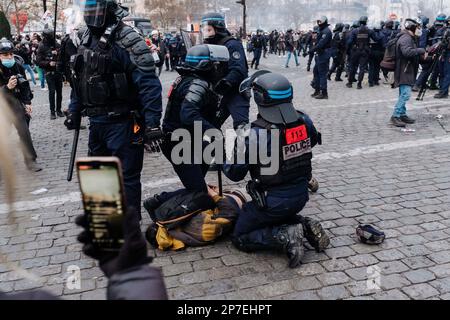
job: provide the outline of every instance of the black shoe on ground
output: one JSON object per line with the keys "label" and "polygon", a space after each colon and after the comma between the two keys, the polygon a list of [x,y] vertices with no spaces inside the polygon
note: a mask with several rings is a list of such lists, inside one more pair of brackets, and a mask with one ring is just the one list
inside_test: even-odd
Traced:
{"label": "black shoe on ground", "polygon": [[319,95],[315,96],[315,99],[320,99],[318,100],[324,99],[328,99],[328,95],[327,91],[323,90],[322,91]]}
{"label": "black shoe on ground", "polygon": [[351,84],[350,82],[346,84],[347,89],[348,88],[352,88],[352,82]]}
{"label": "black shoe on ground", "polygon": [[360,90],[362,89],[362,84],[360,83],[357,84],[357,89]]}
{"label": "black shoe on ground", "polygon": [[331,81],[331,74],[328,74],[327,77],[328,80]]}
{"label": "black shoe on ground", "polygon": [[434,98],[437,99],[446,99],[448,98],[448,94],[443,93],[439,93],[435,95]]}
{"label": "black shoe on ground", "polygon": [[27,169],[32,172],[39,172],[43,170],[42,167],[39,166],[36,161],[28,161],[30,162],[26,162]]}
{"label": "black shoe on ground", "polygon": [[392,117],[391,120],[391,122],[395,127],[404,128],[406,127],[406,123],[404,123],[401,119],[396,117]]}
{"label": "black shoe on ground", "polygon": [[154,220],[155,220],[155,210],[159,208],[162,204],[160,200],[158,195],[154,195],[156,196],[146,199],[143,204],[144,206],[144,207],[149,214],[151,219]]}
{"label": "black shoe on ground", "polygon": [[369,83],[369,87],[374,87],[375,85],[373,83]]}
{"label": "black shoe on ground", "polygon": [[311,68],[309,67],[307,67],[307,72],[310,72],[311,70]]}
{"label": "black shoe on ground", "polygon": [[373,84],[376,86],[380,86],[380,83],[378,81]]}
{"label": "black shoe on ground", "polygon": [[315,90],[315,92],[310,96],[314,98],[318,96],[319,94],[320,96],[320,90]]}
{"label": "black shoe on ground", "polygon": [[330,244],[330,240],[328,236],[320,222],[310,218],[306,218],[302,221],[304,234],[310,245],[315,249],[317,253],[323,252]]}
{"label": "black shoe on ground", "polygon": [[51,113],[50,119],[52,120],[56,120],[57,118],[55,113]]}
{"label": "black shoe on ground", "polygon": [[61,117],[65,117],[62,111],[57,111],[57,116],[63,118]]}
{"label": "black shoe on ground", "polygon": [[407,124],[415,124],[416,122],[417,121],[413,119],[405,115],[406,116],[402,116],[401,115],[400,120],[403,122]]}
{"label": "black shoe on ground", "polygon": [[412,89],[412,92],[419,92],[420,90],[420,88],[418,86],[414,85]]}
{"label": "black shoe on ground", "polygon": [[335,78],[335,81],[338,82],[342,82],[344,81],[340,78]]}
{"label": "black shoe on ground", "polygon": [[158,230],[158,226],[154,223],[150,225],[145,233],[145,237],[149,244],[154,248],[158,248],[157,235]]}
{"label": "black shoe on ground", "polygon": [[277,240],[283,247],[284,252],[286,253],[289,260],[289,267],[293,269],[299,267],[302,263],[302,259],[304,256],[304,251],[303,240],[304,236],[303,231],[303,227],[300,223],[299,225],[283,226],[277,234]]}

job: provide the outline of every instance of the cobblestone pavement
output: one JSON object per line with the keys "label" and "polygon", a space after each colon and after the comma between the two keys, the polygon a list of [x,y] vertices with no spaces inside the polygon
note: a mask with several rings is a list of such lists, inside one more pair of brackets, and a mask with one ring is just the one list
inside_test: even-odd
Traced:
{"label": "cobblestone pavement", "polygon": [[[227,239],[213,246],[176,253],[150,252],[156,257],[154,265],[162,267],[171,299],[450,299],[450,108],[448,100],[438,101],[429,97],[423,102],[410,101],[411,115],[419,119],[414,132],[406,133],[388,124],[397,93],[386,85],[362,90],[348,89],[341,83],[330,83],[329,100],[320,102],[310,98],[312,74],[306,72],[303,58],[301,68],[283,69],[283,58],[272,56],[262,62],[262,67],[283,73],[294,83],[297,107],[309,113],[324,135],[324,145],[315,149],[314,172],[321,184],[321,190],[312,196],[303,214],[322,220],[332,239],[332,246],[323,254],[307,251],[302,268],[290,270],[284,255],[269,253],[245,254],[236,250]],[[75,237],[79,231],[74,225],[74,218],[82,212],[77,182],[67,183],[65,179],[73,134],[65,130],[62,119],[50,122],[46,93],[36,89],[35,114],[32,124],[32,132],[40,162],[46,169],[41,173],[31,174],[26,171],[19,155],[17,162],[19,177],[15,224],[9,226],[4,201],[4,186],[0,187],[0,249],[10,262],[31,273],[35,278],[26,278],[11,270],[11,265],[0,264],[0,291],[12,292],[42,287],[65,299],[104,299],[107,281],[93,261],[82,254]],[[159,155],[146,155],[143,179],[145,196],[180,186],[169,164]],[[356,242],[355,229],[360,223],[371,223],[387,232],[388,240],[382,246],[366,246]],[[65,285],[70,265],[81,268],[81,289],[71,290]],[[162,78],[165,94],[176,74],[163,72]],[[81,134],[79,155],[86,154],[87,130]],[[30,192],[45,188],[43,193],[34,195]],[[69,94],[67,87],[64,92],[66,102]],[[216,178],[212,175],[207,178],[213,183]],[[257,113],[252,105],[253,118]]]}

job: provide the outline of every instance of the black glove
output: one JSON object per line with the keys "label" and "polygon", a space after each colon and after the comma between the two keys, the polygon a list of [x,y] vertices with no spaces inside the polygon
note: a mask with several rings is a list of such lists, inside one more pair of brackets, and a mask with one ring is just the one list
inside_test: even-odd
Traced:
{"label": "black glove", "polygon": [[99,265],[104,274],[109,278],[115,274],[136,267],[151,263],[154,258],[148,257],[147,247],[146,242],[141,232],[139,218],[139,216],[134,208],[130,208],[123,219],[124,244],[119,252],[106,252],[96,248],[92,241],[89,231],[89,224],[86,215],[76,217],[76,224],[84,229],[82,233],[78,237],[78,241],[84,244],[83,249],[83,253],[88,256],[99,261]]}
{"label": "black glove", "polygon": [[226,94],[232,89],[232,85],[228,80],[222,79],[216,85],[214,89],[214,90],[217,94],[222,95],[222,96]]}
{"label": "black glove", "polygon": [[157,127],[153,128],[147,128],[145,132],[145,140],[144,145],[147,152],[152,153],[157,153],[161,152],[161,146],[163,142],[164,138],[164,134],[160,127]]}
{"label": "black glove", "polygon": [[79,130],[81,125],[81,115],[77,113],[68,113],[65,120],[64,124],[67,128],[69,130]]}

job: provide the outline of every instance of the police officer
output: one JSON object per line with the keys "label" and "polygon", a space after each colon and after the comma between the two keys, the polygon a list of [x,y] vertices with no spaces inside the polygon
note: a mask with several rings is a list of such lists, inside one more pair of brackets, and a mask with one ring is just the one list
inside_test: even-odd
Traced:
{"label": "police officer", "polygon": [[[194,132],[195,126],[201,125],[202,131],[202,137],[211,129],[220,129],[221,124],[217,116],[219,112],[219,97],[213,90],[214,86],[226,75],[229,58],[229,53],[226,47],[214,45],[198,45],[189,49],[184,64],[176,69],[180,75],[172,85],[163,123],[163,130],[166,136],[162,145],[162,152],[172,164],[175,171],[186,189],[190,191],[208,192],[207,185],[204,179],[211,164],[206,162],[202,157],[203,153],[195,153],[194,142],[203,145],[202,151],[210,144],[205,141],[192,141],[189,163],[175,164],[180,163],[172,159],[172,150],[180,143],[172,140],[172,136],[175,131],[181,129],[187,130],[192,138],[196,136]],[[164,193],[148,199],[144,202],[144,206],[152,218],[154,210],[179,193],[174,193]]]}
{"label": "police officer", "polygon": [[[448,98],[449,89],[450,85],[450,43],[445,50],[442,57],[439,62],[439,75],[440,89],[439,93],[434,96],[435,99],[444,99]],[[450,16],[446,18],[444,27],[441,28],[437,34],[438,37],[445,37],[446,39],[442,41],[450,42],[450,27],[449,29]]]}
{"label": "police officer", "polygon": [[[239,148],[236,144],[234,156],[248,160],[243,164],[224,164],[223,168],[226,176],[233,181],[238,182],[244,180],[249,172],[252,179],[246,187],[252,198],[251,202],[245,204],[236,224],[232,240],[233,244],[240,250],[246,252],[251,252],[259,250],[272,250],[286,253],[289,260],[289,267],[294,268],[300,266],[304,251],[303,246],[303,236],[307,237],[313,247],[318,251],[323,251],[329,244],[329,239],[320,224],[316,221],[297,216],[309,200],[308,189],[308,183],[311,171],[312,148],[320,142],[320,136],[309,117],[305,114],[296,110],[292,104],[293,96],[293,89],[291,83],[282,75],[271,73],[257,75],[247,80],[246,86],[253,89],[254,98],[259,110],[258,119],[252,123],[252,132],[245,139],[246,148]],[[251,146],[264,146],[265,150],[281,150],[281,154],[271,154],[272,163],[267,166],[261,164],[261,153],[255,163],[249,162],[251,150]],[[274,170],[265,171],[275,162],[280,164]],[[277,148],[272,148],[272,144],[278,144]],[[278,141],[272,140],[275,136]]]}
{"label": "police officer", "polygon": [[251,43],[252,44],[254,57],[251,64],[251,68],[255,67],[256,70],[258,70],[258,66],[259,66],[262,53],[263,49],[266,45],[265,42],[265,38],[262,30],[258,29],[256,35],[252,36]]}
{"label": "police officer", "polygon": [[140,214],[141,200],[141,173],[143,165],[144,145],[148,151],[159,151],[159,143],[163,136],[160,124],[162,109],[161,84],[155,72],[156,70],[151,52],[144,39],[132,28],[123,23],[122,19],[128,15],[128,11],[114,0],[98,0],[87,2],[84,11],[84,19],[89,29],[84,35],[78,53],[73,59],[74,81],[74,90],[69,107],[69,114],[65,123],[69,130],[79,128],[82,113],[90,118],[89,152],[90,156],[117,156],[122,163],[126,199],[129,206],[136,208]]}
{"label": "police officer", "polygon": [[310,53],[315,53],[315,58],[314,77],[311,85],[316,91],[311,95],[316,99],[328,99],[327,81],[327,77],[329,70],[329,64],[331,56],[331,51],[332,33],[328,26],[328,17],[323,16],[316,21],[319,28],[317,36],[317,43],[311,50],[310,48]]}
{"label": "police officer", "polygon": [[377,36],[378,41],[374,41],[371,37],[369,45],[370,50],[369,59],[369,86],[371,87],[379,85],[380,77],[380,71],[381,67],[380,65],[384,57],[385,49],[383,45],[383,38],[381,35],[382,26],[385,23],[383,22],[379,24],[374,26],[373,30]]}
{"label": "police officer", "polygon": [[20,61],[16,61],[15,57],[13,54],[14,46],[12,42],[4,38],[0,39],[0,91],[4,94],[12,115],[14,117],[13,122],[23,146],[23,153],[26,166],[31,171],[38,172],[43,169],[36,163],[37,155],[34,148],[29,128],[29,124],[31,119],[33,94],[32,94],[29,83],[26,79],[25,70]]}
{"label": "police officer", "polygon": [[372,30],[367,27],[368,19],[366,16],[362,16],[359,21],[360,26],[356,29],[352,31],[348,44],[351,51],[352,68],[347,85],[348,88],[352,88],[353,81],[355,80],[355,75],[359,68],[357,89],[362,89],[362,82],[364,78],[365,72],[367,71],[368,63],[370,52],[370,39],[376,42],[380,40],[377,34]]}
{"label": "police officer", "polygon": [[221,102],[223,109],[223,113],[220,120],[224,123],[231,114],[234,128],[236,129],[249,123],[249,112],[250,106],[248,98],[242,96],[239,92],[239,85],[248,75],[248,67],[247,60],[242,43],[233,37],[226,27],[225,18],[221,13],[208,13],[202,19],[202,27],[205,44],[225,45],[228,49],[230,54],[230,59],[228,65],[228,74],[216,84],[215,91],[224,97]]}
{"label": "police officer", "polygon": [[314,57],[314,52],[311,52],[311,50],[317,43],[317,38],[319,30],[319,26],[315,26],[313,30],[314,31],[309,32],[305,42],[304,51],[303,55],[304,57],[308,56],[307,68],[307,72],[311,72],[311,67],[312,61]]}
{"label": "police officer", "polygon": [[[444,14],[439,14],[436,18],[433,29],[432,33],[432,37],[434,40],[430,44],[434,45],[439,42],[441,37],[443,37],[444,33],[445,33],[446,15]],[[442,65],[439,65],[441,66],[435,68],[432,73],[430,80],[430,90],[439,90],[439,87],[437,85],[438,80],[442,79],[441,73],[442,69]]]}
{"label": "police officer", "polygon": [[346,44],[344,35],[343,31],[344,31],[344,23],[337,23],[333,31],[332,50],[333,63],[331,68],[328,74],[328,80],[331,80],[331,76],[335,71],[336,73],[335,81],[339,82],[344,81],[340,78],[345,67],[345,60]]}
{"label": "police officer", "polygon": [[57,115],[59,117],[64,117],[62,110],[62,90],[63,82],[62,73],[57,70],[57,63],[60,46],[59,45],[54,37],[54,31],[50,29],[43,30],[43,40],[38,46],[36,61],[37,65],[43,69],[45,73],[45,78],[48,84],[49,94],[49,101],[51,114],[49,119],[55,120]]}
{"label": "police officer", "polygon": [[179,60],[178,43],[178,39],[175,37],[171,37],[169,40],[169,45],[170,63],[170,67],[172,72],[176,70],[175,69],[178,65]]}
{"label": "police officer", "polygon": [[[417,30],[420,30],[419,42],[418,47],[420,48],[427,49],[430,43],[430,30],[428,27],[429,22],[429,18],[422,16],[420,20],[422,28]],[[416,81],[416,83],[412,90],[412,91],[417,92],[424,86],[427,85],[426,82],[430,74],[431,70],[430,70],[432,63],[431,61],[423,61],[421,64],[422,70]]]}

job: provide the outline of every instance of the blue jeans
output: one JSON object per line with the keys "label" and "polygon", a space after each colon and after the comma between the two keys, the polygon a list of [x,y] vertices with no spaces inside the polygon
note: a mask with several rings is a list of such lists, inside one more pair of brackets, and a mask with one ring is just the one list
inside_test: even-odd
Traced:
{"label": "blue jeans", "polygon": [[298,66],[299,64],[296,50],[292,50],[294,51],[288,51],[287,61],[286,62],[286,66],[289,66],[289,63],[292,56],[293,55],[295,59],[296,65]]}
{"label": "blue jeans", "polygon": [[36,85],[36,81],[35,79],[34,72],[29,64],[25,64],[23,65],[25,70],[29,73],[31,79],[34,85]]}
{"label": "blue jeans", "polygon": [[40,67],[36,66],[36,69],[38,72],[39,77],[40,81],[40,85],[43,90],[45,87],[45,76],[43,71]]}
{"label": "blue jeans", "polygon": [[412,86],[408,85],[400,85],[399,90],[399,99],[395,107],[394,113],[393,116],[394,117],[398,118],[402,116],[406,116],[406,104],[410,99],[412,90]]}

